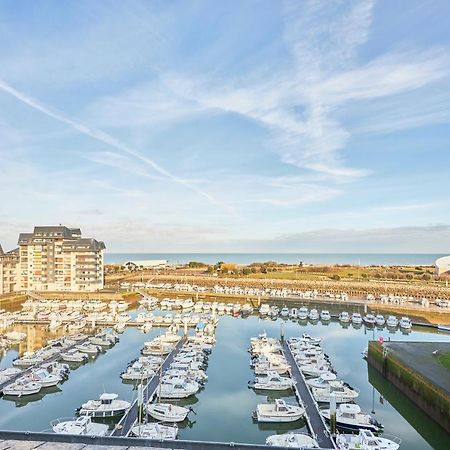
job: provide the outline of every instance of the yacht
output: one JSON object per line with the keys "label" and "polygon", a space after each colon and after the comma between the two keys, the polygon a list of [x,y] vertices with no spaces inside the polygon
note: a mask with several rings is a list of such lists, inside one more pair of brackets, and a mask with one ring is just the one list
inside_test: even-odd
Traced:
{"label": "yacht", "polygon": [[159,423],[148,423],[144,424],[138,424],[131,428],[131,434],[134,436],[143,438],[147,439],[160,440],[175,440],[177,436],[178,432],[178,428],[175,426],[171,426],[163,425]]}
{"label": "yacht", "polygon": [[[359,406],[355,404],[349,404],[345,403],[338,406],[336,413],[336,423],[338,428],[344,429],[352,431],[362,429],[369,430],[376,433],[382,431],[383,426],[374,418],[368,414],[362,412]],[[327,422],[330,422],[330,409],[322,409],[320,412]]]}
{"label": "yacht", "polygon": [[194,381],[189,381],[183,378],[171,378],[173,379],[162,381],[160,388],[160,398],[171,398],[176,399],[185,398],[195,394],[199,391],[200,387],[198,383]]}
{"label": "yacht", "polygon": [[350,316],[348,312],[346,311],[344,311],[339,314],[339,321],[342,323],[349,323],[350,321]]}
{"label": "yacht", "polygon": [[309,344],[316,345],[320,344],[321,340],[321,338],[312,337],[312,336],[306,333],[303,333],[301,337],[301,340]]}
{"label": "yacht", "polygon": [[336,403],[348,403],[353,401],[360,395],[357,391],[350,388],[346,386],[341,382],[337,381],[330,381],[327,387],[323,388],[312,388],[312,393],[315,399],[319,403],[329,403],[332,398],[333,393]]}
{"label": "yacht", "polygon": [[289,371],[290,367],[286,361],[278,360],[269,360],[262,362],[256,362],[254,365],[254,370],[256,375],[260,375],[267,374],[270,372],[276,372],[279,374],[283,374]]}
{"label": "yacht", "polygon": [[118,400],[118,395],[114,393],[103,393],[98,400],[90,400],[82,405],[77,411],[80,416],[86,416],[102,418],[118,416],[123,415],[131,405],[129,402],[122,400]]}
{"label": "yacht", "polygon": [[241,314],[244,315],[249,315],[253,313],[253,307],[249,304],[247,303],[243,305],[241,309]]}
{"label": "yacht", "polygon": [[373,314],[369,313],[365,315],[363,319],[366,325],[371,326],[373,326],[375,324],[376,320],[375,316]]}
{"label": "yacht", "polygon": [[259,313],[260,315],[264,316],[268,315],[270,311],[270,307],[269,304],[265,303],[264,303],[260,306]]}
{"label": "yacht", "polygon": [[389,439],[377,437],[370,430],[360,430],[359,435],[351,434],[341,434],[337,435],[336,442],[337,448],[340,450],[355,450],[359,449],[370,450],[399,450],[400,444]]}
{"label": "yacht", "polygon": [[311,309],[311,310],[308,315],[308,318],[312,321],[318,320],[319,318],[319,314],[317,310],[318,309]]}
{"label": "yacht", "polygon": [[77,418],[63,418],[55,420],[51,422],[51,426],[54,432],[58,434],[82,435],[97,436],[104,436],[108,433],[109,425],[92,422],[91,418],[86,416],[82,416]]}
{"label": "yacht", "polygon": [[286,318],[289,316],[289,307],[288,309],[285,305],[281,310],[280,313],[281,317]]}
{"label": "yacht", "polygon": [[322,310],[320,314],[320,317],[321,321],[329,321],[331,320],[331,316],[329,311],[327,310]]}
{"label": "yacht", "polygon": [[391,328],[395,328],[397,327],[399,322],[397,318],[395,316],[391,315],[387,317],[386,323],[387,327]]}
{"label": "yacht", "polygon": [[299,308],[298,313],[298,319],[302,320],[306,320],[308,317],[308,308],[304,306],[303,306]]}
{"label": "yacht", "polygon": [[299,406],[287,404],[283,399],[276,399],[274,403],[262,404],[258,404],[256,409],[253,413],[253,417],[259,422],[273,422],[277,423],[286,422],[293,422],[303,417],[305,413],[305,409]]}
{"label": "yacht", "polygon": [[320,448],[316,440],[310,436],[305,434],[300,433],[296,433],[288,432],[290,433],[271,435],[266,440],[266,446],[273,446],[291,448]]}
{"label": "yacht", "polygon": [[148,403],[146,406],[146,410],[149,415],[153,418],[160,421],[173,423],[177,422],[181,422],[185,420],[191,409],[177,405],[173,405],[169,403],[164,403],[159,402],[155,403]]}
{"label": "yacht", "polygon": [[23,378],[21,378],[15,382],[8,385],[3,388],[3,395],[8,396],[15,396],[22,397],[27,395],[31,395],[39,393],[42,387],[40,383],[29,381]]}
{"label": "yacht", "polygon": [[308,379],[307,378],[306,383],[309,387],[314,388],[326,388],[328,387],[330,382],[336,380],[337,378],[335,374],[331,372],[324,372],[326,373],[322,373],[319,377]]}
{"label": "yacht", "polygon": [[375,322],[378,327],[382,327],[384,326],[386,321],[383,315],[379,314],[377,314],[375,320]]}
{"label": "yacht", "polygon": [[274,305],[270,308],[269,316],[272,318],[277,318],[279,314],[280,310],[279,310],[278,306]]}
{"label": "yacht", "polygon": [[363,320],[361,314],[356,312],[352,314],[351,320],[353,324],[358,324],[356,325],[362,324]]}
{"label": "yacht", "polygon": [[292,308],[289,314],[289,318],[293,320],[297,319],[298,317],[298,309],[296,308]]}
{"label": "yacht", "polygon": [[282,377],[276,372],[269,372],[267,375],[255,378],[254,382],[249,382],[249,386],[257,390],[284,390],[291,389],[295,385],[295,381],[290,378],[286,377]]}
{"label": "yacht", "polygon": [[399,324],[400,328],[405,330],[409,330],[412,328],[412,324],[411,320],[407,317],[402,317],[399,322]]}

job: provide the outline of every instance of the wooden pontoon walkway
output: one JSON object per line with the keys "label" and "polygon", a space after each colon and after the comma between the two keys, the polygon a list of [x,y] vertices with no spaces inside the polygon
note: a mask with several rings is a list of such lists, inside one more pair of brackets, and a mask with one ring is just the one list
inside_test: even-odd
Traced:
{"label": "wooden pontoon walkway", "polygon": [[292,378],[296,381],[295,390],[296,395],[300,403],[303,404],[306,409],[306,418],[308,427],[310,432],[315,438],[321,448],[328,448],[332,449],[336,448],[324,420],[320,414],[318,406],[306,384],[304,376],[299,369],[290,349],[286,341],[282,339],[282,346],[288,363],[291,367],[290,372]]}

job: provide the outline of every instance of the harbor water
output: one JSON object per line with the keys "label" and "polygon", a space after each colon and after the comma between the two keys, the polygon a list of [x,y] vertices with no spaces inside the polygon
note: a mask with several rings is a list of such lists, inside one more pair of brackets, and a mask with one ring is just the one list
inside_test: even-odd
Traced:
{"label": "harbor water", "polygon": [[[449,436],[437,425],[400,394],[394,395],[398,404],[392,405],[384,396],[392,397],[392,386],[383,385],[384,380],[377,380],[378,391],[369,382],[367,364],[361,354],[370,339],[377,339],[381,336],[395,340],[442,341],[450,339],[448,335],[429,329],[415,327],[408,335],[401,332],[388,333],[386,329],[368,329],[363,325],[357,328],[351,325],[344,327],[335,319],[327,324],[279,320],[263,320],[254,315],[246,318],[226,316],[220,316],[216,332],[217,342],[210,357],[207,371],[208,379],[204,389],[195,396],[179,403],[190,405],[196,413],[189,416],[189,420],[180,425],[179,439],[184,439],[252,443],[264,443],[267,436],[292,430],[307,431],[305,422],[301,420],[290,424],[257,424],[252,419],[252,412],[259,403],[282,396],[289,402],[296,403],[293,392],[262,394],[248,388],[248,381],[255,377],[249,365],[250,357],[248,350],[250,338],[264,332],[273,337],[279,337],[282,328],[286,338],[307,333],[322,338],[322,345],[339,376],[361,392],[357,401],[363,411],[374,414],[377,420],[385,425],[384,434],[397,436],[402,440],[401,449],[414,450],[439,449],[448,448]],[[0,399],[0,430],[50,431],[50,421],[58,418],[74,416],[76,408],[89,399],[97,399],[102,392],[116,392],[122,400],[135,400],[137,392],[133,385],[123,383],[119,376],[130,361],[138,357],[143,344],[165,331],[155,328],[145,334],[140,329],[129,327],[121,334],[119,343],[107,351],[72,371],[67,380],[52,391],[44,389],[37,396],[28,396],[11,400],[4,398]],[[15,327],[27,333],[27,340],[20,344],[21,351],[42,346],[46,340],[57,336],[36,325]],[[17,346],[4,353],[0,361],[0,368],[10,367],[19,350]]]}

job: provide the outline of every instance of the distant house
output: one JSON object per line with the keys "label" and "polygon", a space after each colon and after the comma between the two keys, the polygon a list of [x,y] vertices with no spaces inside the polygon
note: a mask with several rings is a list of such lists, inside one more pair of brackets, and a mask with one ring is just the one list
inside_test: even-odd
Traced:
{"label": "distant house", "polygon": [[450,276],[450,256],[446,256],[440,258],[436,260],[435,265],[435,274],[439,276],[445,274],[449,274]]}
{"label": "distant house", "polygon": [[131,261],[127,261],[124,265],[125,268],[130,271],[140,270],[147,269],[153,269],[164,268],[168,266],[168,261],[166,260],[133,260]]}

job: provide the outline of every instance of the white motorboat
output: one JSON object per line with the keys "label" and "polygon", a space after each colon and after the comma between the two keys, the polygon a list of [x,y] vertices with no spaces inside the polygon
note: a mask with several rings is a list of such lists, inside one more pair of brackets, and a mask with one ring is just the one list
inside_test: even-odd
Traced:
{"label": "white motorboat", "polygon": [[155,371],[148,367],[149,366],[144,366],[140,364],[134,364],[127,368],[127,370],[120,375],[123,381],[132,381],[147,380],[155,375]]}
{"label": "white motorboat", "polygon": [[409,330],[412,328],[412,324],[411,320],[407,317],[402,317],[399,322],[399,324],[400,328],[405,330]]}
{"label": "white motorboat", "polygon": [[[336,423],[338,428],[354,431],[361,429],[369,430],[376,433],[382,431],[383,426],[378,421],[368,414],[362,412],[359,406],[355,404],[345,404],[340,404],[336,411]],[[330,409],[319,410],[328,423],[330,420]]]}
{"label": "white motorboat", "polygon": [[281,310],[280,312],[280,316],[284,318],[288,317],[289,315],[289,307],[288,309],[285,305]]}
{"label": "white motorboat", "polygon": [[274,372],[269,372],[266,376],[256,377],[254,382],[249,382],[249,386],[257,390],[286,390],[291,389],[295,385],[295,381],[290,378],[286,377],[281,377],[278,373]]}
{"label": "white motorboat", "polygon": [[39,368],[39,369],[32,371],[30,375],[26,377],[31,381],[39,383],[43,388],[55,386],[63,380],[58,374],[53,373],[49,373],[47,370]]}
{"label": "white motorboat", "polygon": [[379,314],[377,314],[375,318],[375,322],[378,327],[382,327],[384,326],[386,321],[383,315]]}
{"label": "white motorboat", "polygon": [[331,372],[325,372],[318,377],[309,379],[306,380],[306,384],[312,388],[326,388],[329,384],[331,381],[335,381],[337,378],[335,374]]}
{"label": "white motorboat", "polygon": [[159,423],[149,423],[137,425],[131,428],[131,432],[133,436],[139,437],[147,439],[160,440],[175,440],[177,436],[178,432],[178,428],[175,426],[171,426],[163,425]]}
{"label": "white motorboat", "polygon": [[386,324],[388,328],[397,328],[399,322],[397,318],[395,316],[391,315],[389,315],[386,321]]}
{"label": "white motorboat", "polygon": [[99,335],[97,335],[90,338],[89,337],[89,341],[92,345],[97,346],[105,347],[109,347],[114,343],[110,341],[111,340],[104,338],[106,337]]}
{"label": "white motorboat", "polygon": [[316,440],[308,435],[300,433],[293,433],[289,433],[273,435],[269,436],[266,440],[266,445],[270,446],[274,446],[300,449],[303,448],[320,448]]}
{"label": "white motorboat", "polygon": [[43,362],[43,358],[40,356],[34,353],[26,353],[20,358],[18,358],[13,361],[12,365],[15,367],[25,368],[33,366],[39,364]]}
{"label": "white motorboat", "polygon": [[182,309],[190,309],[194,307],[194,301],[191,299],[186,299],[188,300],[184,300],[181,306],[182,306]]}
{"label": "white motorboat", "polygon": [[170,398],[174,399],[185,398],[195,394],[199,391],[200,387],[197,382],[181,378],[173,378],[169,380],[165,380],[161,383],[160,390],[160,398]]}
{"label": "white motorboat", "polygon": [[331,320],[331,316],[329,311],[327,310],[322,310],[320,314],[320,317],[321,321],[329,321]]}
{"label": "white motorboat", "polygon": [[278,317],[280,311],[278,307],[279,306],[273,305],[270,309],[269,315],[271,318],[275,318]]}
{"label": "white motorboat", "polygon": [[241,314],[244,315],[248,315],[252,314],[254,309],[253,308],[250,304],[247,303],[243,305],[241,309]]}
{"label": "white motorboat", "polygon": [[330,364],[328,363],[322,363],[320,364],[310,364],[300,365],[299,368],[301,372],[305,375],[314,377],[318,377],[325,373],[331,372],[330,371]]}
{"label": "white motorboat", "polygon": [[58,434],[82,435],[97,436],[104,436],[108,433],[109,425],[92,422],[91,418],[86,416],[82,416],[77,418],[62,418],[55,420],[51,422],[51,426],[54,432]]}
{"label": "white motorboat", "polygon": [[69,351],[61,353],[61,358],[63,361],[70,362],[81,363],[85,361],[89,358],[88,354],[79,351],[75,349],[74,349],[69,350]]}
{"label": "white motorboat", "polygon": [[191,409],[184,407],[167,403],[156,402],[158,403],[148,403],[146,406],[146,410],[149,415],[155,419],[164,422],[174,423],[177,422],[181,422],[185,420]]}
{"label": "white motorboat", "polygon": [[319,320],[319,314],[317,310],[318,309],[311,309],[311,310],[308,315],[308,318],[312,321]]}
{"label": "white motorboat", "polygon": [[336,440],[336,444],[339,450],[398,450],[401,444],[388,439],[375,436],[370,430],[360,430],[359,435],[351,434],[338,434]]}
{"label": "white motorboat", "polygon": [[273,422],[277,423],[282,422],[293,422],[303,417],[305,413],[305,409],[299,406],[288,404],[283,399],[276,399],[274,403],[262,404],[258,404],[256,409],[253,414],[253,417],[259,422]]}
{"label": "white motorboat", "polygon": [[316,401],[320,403],[330,403],[333,394],[335,399],[336,403],[349,403],[355,400],[359,395],[357,391],[348,387],[341,382],[337,381],[330,381],[327,387],[321,388],[312,388],[312,393]]}
{"label": "white motorboat", "polygon": [[3,388],[3,395],[8,396],[15,396],[20,397],[28,395],[31,395],[39,393],[42,387],[40,383],[29,381],[23,378],[21,378],[15,382],[8,385]]}
{"label": "white motorboat", "polygon": [[13,377],[21,373],[22,371],[21,369],[17,368],[5,368],[7,369],[0,370],[0,384],[2,384],[8,381],[9,380]]}
{"label": "white motorboat", "polygon": [[308,308],[304,306],[303,306],[299,308],[298,313],[298,319],[302,320],[306,320],[308,317]]}
{"label": "white motorboat", "polygon": [[83,343],[75,346],[76,349],[81,352],[90,355],[95,355],[101,351],[101,347],[99,346],[87,343]]}
{"label": "white motorboat", "polygon": [[268,374],[270,372],[276,372],[279,374],[283,374],[289,371],[290,367],[288,363],[284,361],[280,360],[276,360],[272,361],[268,361],[255,363],[254,367],[254,371],[256,375]]}
{"label": "white motorboat", "polygon": [[342,323],[349,323],[350,321],[350,316],[348,312],[346,311],[344,311],[339,314],[339,321]]}
{"label": "white motorboat", "polygon": [[90,400],[82,405],[77,411],[80,416],[84,415],[88,416],[101,418],[119,416],[125,413],[131,405],[130,402],[118,399],[118,395],[114,393],[103,393],[98,400]]}
{"label": "white motorboat", "polygon": [[264,316],[268,315],[270,311],[270,307],[269,304],[265,303],[263,303],[260,308],[259,310],[259,314],[263,316]]}
{"label": "white motorboat", "polygon": [[366,325],[371,326],[373,326],[375,324],[376,320],[375,316],[373,314],[369,313],[365,315],[363,319]]}
{"label": "white motorboat", "polygon": [[351,320],[353,324],[362,324],[363,320],[361,314],[356,312],[352,314]]}
{"label": "white motorboat", "polygon": [[292,308],[289,313],[289,318],[293,320],[297,319],[298,317],[298,309],[296,308]]}

